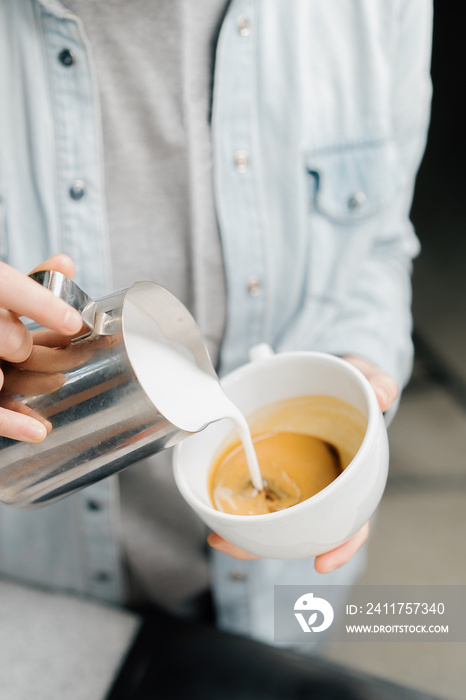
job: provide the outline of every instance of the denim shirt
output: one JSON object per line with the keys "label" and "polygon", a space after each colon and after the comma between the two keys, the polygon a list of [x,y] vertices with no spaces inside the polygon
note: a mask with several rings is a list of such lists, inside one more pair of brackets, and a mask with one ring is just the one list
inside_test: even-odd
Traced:
{"label": "denim shirt", "polygon": [[[277,350],[304,349],[366,356],[405,385],[412,367],[410,280],[412,260],[420,248],[409,218],[416,173],[425,147],[431,94],[429,73],[432,13],[431,0],[329,0],[232,0],[219,35],[214,78],[212,129],[215,192],[228,292],[226,332],[220,355],[223,374],[247,361],[250,346],[265,341]],[[0,257],[25,273],[54,252],[66,252],[77,262],[77,283],[93,296],[107,292],[109,259],[105,212],[98,89],[90,48],[79,20],[55,0],[3,0],[0,9]],[[3,575],[113,601],[121,598],[115,515],[118,497],[116,480],[107,480],[34,514],[0,507],[0,571]],[[75,550],[61,551],[57,532],[68,528]],[[35,524],[33,538],[24,535],[32,516]]]}

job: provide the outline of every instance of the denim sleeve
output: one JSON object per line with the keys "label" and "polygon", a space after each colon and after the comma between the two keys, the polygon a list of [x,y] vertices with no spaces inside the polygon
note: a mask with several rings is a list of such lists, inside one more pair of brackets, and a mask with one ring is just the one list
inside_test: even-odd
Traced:
{"label": "denim sleeve", "polygon": [[[411,371],[413,354],[411,336],[412,325],[411,310],[411,282],[412,260],[419,252],[419,244],[409,218],[416,175],[425,148],[430,112],[431,89],[430,68],[432,24],[432,5],[425,0],[414,0],[404,3],[399,19],[398,41],[394,51],[392,86],[391,144],[396,161],[400,186],[384,207],[372,217],[371,226],[373,232],[360,264],[335,313],[323,328],[312,349],[343,355],[358,355],[368,358],[394,377],[402,388],[407,382]],[[391,182],[381,185],[385,189],[390,188]],[[368,224],[361,220],[361,230]],[[368,187],[377,187],[372,182]]]}

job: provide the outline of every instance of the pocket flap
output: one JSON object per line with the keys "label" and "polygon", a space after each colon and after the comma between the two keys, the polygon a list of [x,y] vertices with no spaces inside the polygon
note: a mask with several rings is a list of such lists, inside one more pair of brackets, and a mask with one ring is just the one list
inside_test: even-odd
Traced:
{"label": "pocket flap", "polygon": [[388,139],[368,141],[316,149],[308,153],[306,161],[307,171],[315,177],[314,200],[314,207],[325,215],[341,222],[352,222],[374,213],[383,208],[400,188],[402,183],[402,173],[393,141]]}

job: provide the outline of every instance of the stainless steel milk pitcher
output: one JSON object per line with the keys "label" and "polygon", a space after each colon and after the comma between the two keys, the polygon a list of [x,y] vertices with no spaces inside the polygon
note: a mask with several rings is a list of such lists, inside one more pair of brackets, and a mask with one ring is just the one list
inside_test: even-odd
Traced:
{"label": "stainless steel milk pitcher", "polygon": [[125,337],[130,332],[157,342],[165,343],[209,375],[217,377],[196,322],[184,305],[163,287],[151,282],[138,282],[130,288],[96,300],[91,299],[69,278],[55,271],[36,272],[31,276],[80,311],[83,321],[81,333],[71,340],[63,338],[63,346],[46,340],[35,356],[33,370],[21,369],[7,363],[1,366],[5,375],[4,388],[0,393],[0,405],[41,416],[52,425],[51,431],[42,443],[31,444],[0,437],[0,502],[21,507],[31,507],[51,502],[74,491],[118,472],[137,461],[175,443],[190,434],[167,420],[141,387]]}

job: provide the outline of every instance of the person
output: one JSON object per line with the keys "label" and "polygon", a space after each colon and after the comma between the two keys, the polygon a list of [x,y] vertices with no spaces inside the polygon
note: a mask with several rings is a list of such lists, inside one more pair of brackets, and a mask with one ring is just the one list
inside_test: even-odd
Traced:
{"label": "person", "polygon": [[[29,270],[52,268],[71,276],[93,297],[144,278],[166,286],[194,313],[220,375],[246,362],[250,346],[267,341],[276,351],[312,349],[344,356],[368,376],[383,411],[394,412],[411,370],[410,272],[419,245],[409,218],[416,173],[425,147],[431,92],[429,75],[432,9],[428,0],[390,0],[386,3],[297,0],[211,0],[162,2],[110,0],[2,0],[0,14],[0,357],[27,369],[33,340],[19,317],[24,315],[55,331],[71,335],[79,324],[75,312],[27,277]],[[118,603],[160,605],[177,613],[193,613],[210,585],[220,628],[271,641],[271,602],[274,583],[312,584],[326,572],[325,583],[350,583],[362,570],[368,525],[340,548],[313,560],[286,562],[253,559],[211,532],[207,549],[205,529],[175,491],[168,451],[36,512],[0,507],[0,576]],[[31,442],[46,439],[48,425],[4,407],[0,411],[0,434]]]}

